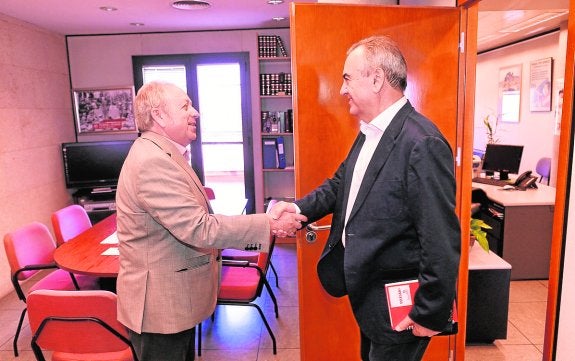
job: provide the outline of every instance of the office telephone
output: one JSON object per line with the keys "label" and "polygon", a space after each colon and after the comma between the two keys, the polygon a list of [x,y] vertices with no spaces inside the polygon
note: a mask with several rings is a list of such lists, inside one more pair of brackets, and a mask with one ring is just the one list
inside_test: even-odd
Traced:
{"label": "office telephone", "polygon": [[524,190],[528,188],[537,188],[536,182],[538,178],[539,177],[533,176],[531,175],[533,171],[526,171],[517,177],[517,178],[513,185],[519,189]]}

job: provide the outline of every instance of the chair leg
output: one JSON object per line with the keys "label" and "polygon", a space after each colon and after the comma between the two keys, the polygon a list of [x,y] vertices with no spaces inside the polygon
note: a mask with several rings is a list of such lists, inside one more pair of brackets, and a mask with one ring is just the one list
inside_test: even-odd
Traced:
{"label": "chair leg", "polygon": [[70,273],[71,278],[76,290],[80,290],[79,284],[78,283],[73,273],[70,272],[69,275]]}
{"label": "chair leg", "polygon": [[246,305],[250,306],[254,306],[258,311],[265,325],[272,340],[273,350],[273,355],[277,354],[277,351],[276,340],[272,330],[263,312],[260,307],[256,304],[251,303]]}
{"label": "chair leg", "polygon": [[202,322],[200,322],[197,326],[196,330],[197,332],[197,339],[198,337],[197,344],[197,353],[199,357],[201,357],[202,343]]}
{"label": "chair leg", "polygon": [[279,288],[279,280],[278,275],[275,268],[273,264],[270,259],[270,265],[271,269],[274,274],[275,278],[276,287]]}
{"label": "chair leg", "polygon": [[18,357],[18,349],[17,344],[20,332],[21,332],[21,330],[24,318],[27,311],[27,308],[24,308],[21,314],[17,328],[16,333],[14,337],[13,343],[14,353],[15,357]]}
{"label": "chair leg", "polygon": [[271,287],[265,278],[263,278],[264,284],[274,304],[274,309],[276,317],[277,319],[279,316],[277,300],[271,288]]}

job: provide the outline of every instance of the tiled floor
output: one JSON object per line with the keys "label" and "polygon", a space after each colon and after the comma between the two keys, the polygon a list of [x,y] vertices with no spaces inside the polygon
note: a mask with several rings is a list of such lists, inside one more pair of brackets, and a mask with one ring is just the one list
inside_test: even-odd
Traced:
{"label": "tiled floor", "polygon": [[535,281],[511,281],[507,339],[503,340],[496,340],[493,344],[466,346],[466,361],[520,361],[540,361],[542,357],[548,284],[547,280]]}
{"label": "tiled floor", "polygon": [[[263,309],[277,340],[278,355],[273,355],[271,339],[256,310],[250,307],[230,306],[219,306],[216,312],[214,321],[206,320],[203,324],[202,355],[196,359],[202,361],[220,361],[224,360],[247,361],[279,360],[284,361],[300,361],[297,283],[296,250],[294,245],[277,244],[274,251],[273,262],[279,274],[279,288],[275,288],[275,281],[270,274],[270,283],[279,303],[279,318],[274,318],[273,305],[266,291],[257,302]],[[547,281],[516,281],[511,284],[510,299],[508,336],[506,340],[500,340],[488,345],[466,347],[466,360],[477,361],[521,360],[526,361],[540,361],[542,356],[543,332],[547,291]],[[30,346],[31,334],[26,320],[19,342],[20,357],[14,358],[12,344],[15,329],[23,304],[12,294],[0,300],[0,361],[34,361]]]}

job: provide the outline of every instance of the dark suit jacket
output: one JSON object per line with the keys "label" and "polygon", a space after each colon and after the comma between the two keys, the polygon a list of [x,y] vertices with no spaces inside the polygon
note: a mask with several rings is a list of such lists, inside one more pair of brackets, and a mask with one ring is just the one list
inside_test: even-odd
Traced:
{"label": "dark suit jacket", "polygon": [[420,284],[410,316],[416,322],[430,329],[443,330],[448,323],[454,297],[460,250],[460,227],[455,211],[455,185],[453,156],[449,145],[436,127],[428,119],[416,112],[409,102],[396,115],[384,133],[365,174],[346,227],[346,248],[341,247],[341,238],[344,226],[346,205],[354,167],[364,136],[360,133],[350,152],[333,177],[296,203],[310,223],[333,212],[330,235],[318,264],[318,275],[326,291],[336,297],[348,294],[355,317],[362,331],[372,340],[382,343],[406,342],[414,337],[410,331],[399,333],[391,330],[384,288],[385,283],[418,278]]}

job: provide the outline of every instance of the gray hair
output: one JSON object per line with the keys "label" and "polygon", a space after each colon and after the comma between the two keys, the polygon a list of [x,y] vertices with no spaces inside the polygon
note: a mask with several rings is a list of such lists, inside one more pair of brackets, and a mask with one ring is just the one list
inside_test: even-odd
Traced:
{"label": "gray hair", "polygon": [[140,131],[146,131],[152,128],[153,124],[152,111],[154,108],[163,107],[165,106],[166,94],[166,88],[174,85],[167,82],[154,81],[145,84],[139,89],[134,102],[134,106],[135,118],[137,126]]}
{"label": "gray hair", "polygon": [[404,91],[407,86],[407,65],[404,57],[396,42],[389,37],[380,35],[381,36],[372,36],[361,40],[352,45],[347,51],[347,55],[357,48],[362,48],[364,51],[365,62],[364,75],[368,75],[372,69],[381,68],[385,75],[386,80],[390,83],[391,87]]}

